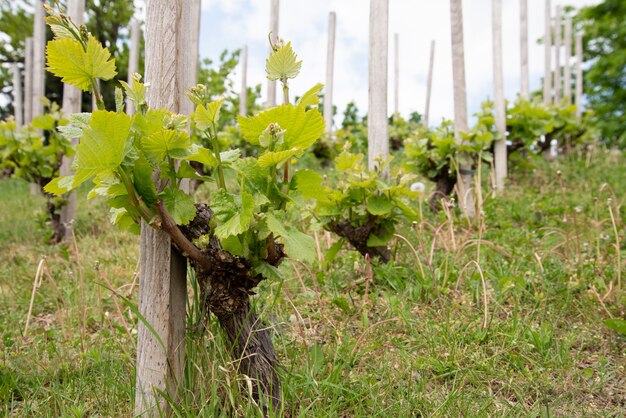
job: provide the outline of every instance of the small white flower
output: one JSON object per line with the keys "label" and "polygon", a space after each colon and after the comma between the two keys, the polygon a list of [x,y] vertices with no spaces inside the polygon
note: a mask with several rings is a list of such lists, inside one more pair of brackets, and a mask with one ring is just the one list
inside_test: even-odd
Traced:
{"label": "small white flower", "polygon": [[132,328],[131,331],[131,335],[136,335],[138,332],[138,330],[134,328]]}
{"label": "small white flower", "polygon": [[410,189],[411,191],[420,193],[424,193],[425,189],[425,187],[424,183],[420,182],[415,182],[411,184]]}

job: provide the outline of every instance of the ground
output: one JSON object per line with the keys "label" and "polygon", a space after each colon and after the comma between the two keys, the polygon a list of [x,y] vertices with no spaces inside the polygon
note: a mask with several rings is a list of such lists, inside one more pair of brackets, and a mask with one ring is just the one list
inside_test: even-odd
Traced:
{"label": "ground", "polygon": [[[274,342],[283,367],[281,371],[286,416],[622,416],[626,415],[626,338],[604,325],[604,319],[625,319],[625,289],[615,288],[623,273],[625,212],[621,206],[626,196],[626,166],[623,156],[598,151],[589,157],[575,155],[556,162],[537,161],[535,167],[514,168],[506,192],[494,198],[488,190],[485,177],[483,218],[469,222],[458,212],[427,214],[422,222],[403,226],[392,245],[395,260],[387,265],[370,265],[354,251],[343,249],[332,263],[321,260],[313,266],[287,261],[282,266],[284,282],[264,282],[255,298],[256,309],[274,330]],[[0,401],[0,412],[7,416],[132,416],[134,381],[138,238],[109,226],[105,208],[96,200],[87,202],[81,193],[75,240],[68,245],[50,246],[45,243],[45,227],[38,219],[44,208],[42,196],[31,196],[24,182],[0,179]],[[201,338],[189,329],[185,383],[175,410],[179,416],[255,416],[260,411],[247,395],[249,386],[229,356],[217,325],[211,320],[208,334]],[[318,231],[319,250],[323,253],[334,238]],[[197,321],[198,307],[190,290],[189,322]],[[28,314],[38,265],[42,278]]]}

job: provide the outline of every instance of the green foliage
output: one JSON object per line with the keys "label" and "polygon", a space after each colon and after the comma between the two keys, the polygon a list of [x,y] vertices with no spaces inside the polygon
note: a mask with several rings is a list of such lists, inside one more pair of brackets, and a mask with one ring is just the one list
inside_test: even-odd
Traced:
{"label": "green foliage", "polygon": [[[349,225],[356,230],[363,227],[367,228],[370,232],[365,238],[368,246],[385,246],[395,232],[395,225],[402,219],[417,220],[419,216],[412,201],[418,194],[409,190],[409,184],[416,179],[414,175],[400,172],[392,176],[392,182],[386,181],[376,170],[368,171],[363,161],[365,156],[344,151],[335,158],[335,169],[338,175],[338,181],[332,182],[311,170],[303,170],[296,173],[293,180],[296,188],[304,198],[316,200],[315,205],[311,208],[322,228],[338,233],[337,225]],[[384,165],[389,165],[389,160]]]}
{"label": "green foliage", "polygon": [[114,77],[117,73],[115,70],[115,60],[110,58],[110,53],[97,42],[93,36],[89,36],[85,45],[79,41],[69,37],[68,33],[61,38],[58,37],[48,43],[46,50],[46,56],[48,64],[48,70],[56,76],[61,78],[62,82],[74,85],[84,91],[89,91],[93,84],[97,79],[108,80]]}
{"label": "green foliage", "polygon": [[[141,218],[154,228],[160,228],[170,216],[176,225],[187,225],[196,215],[195,200],[179,188],[182,178],[192,178],[214,184],[209,205],[213,212],[212,230],[224,249],[249,261],[256,272],[273,277],[277,274],[266,262],[275,243],[283,244],[287,256],[304,260],[313,260],[316,248],[311,237],[288,225],[287,206],[294,203],[289,172],[290,161],[304,153],[324,132],[323,118],[317,109],[319,85],[306,92],[296,105],[285,104],[249,117],[239,117],[243,138],[256,147],[259,157],[241,158],[241,150],[224,147],[219,138],[224,98],[208,101],[212,94],[205,86],[196,86],[187,93],[196,106],[195,111],[189,116],[178,115],[163,109],[149,109],[144,102],[145,86],[136,77],[131,85],[123,85],[128,97],[137,102],[138,113],[132,117],[122,113],[119,105],[116,112],[101,110],[74,119],[68,130],[80,137],[73,176],[56,178],[45,187],[48,192],[58,194],[71,190],[91,179],[94,185],[88,197],[103,196],[111,208],[111,219],[117,225],[137,231]],[[68,61],[72,61],[71,73],[79,86],[95,87],[94,79],[104,77],[104,72],[90,58],[72,59],[57,53],[56,45],[72,42],[72,46],[80,45],[81,37],[56,29],[57,37],[49,46],[49,68],[60,76],[68,78]],[[211,176],[200,175],[190,166],[189,161],[202,164],[211,169]],[[106,62],[108,50],[99,46],[99,63]],[[287,59],[285,68],[290,78],[296,74]],[[107,76],[115,70],[115,63],[107,61]],[[192,136],[187,133],[187,126],[191,120]],[[61,20],[60,24],[68,29],[70,23]],[[287,53],[294,54],[288,43]],[[87,43],[86,56],[91,51]]]}
{"label": "green foliage", "polygon": [[584,61],[587,67],[584,75],[585,93],[589,105],[594,111],[593,123],[598,127],[601,133],[603,142],[611,145],[626,146],[626,133],[623,128],[626,124],[626,3],[622,0],[605,0],[598,4],[582,8],[575,17],[579,29],[584,33],[583,42]]}
{"label": "green foliage", "polygon": [[266,62],[266,68],[267,78],[271,80],[277,81],[279,80],[284,82],[288,79],[293,79],[299,74],[302,65],[302,61],[297,61],[296,55],[291,46],[290,41],[286,44],[273,46],[273,50]]}
{"label": "green foliage", "polygon": [[70,141],[57,132],[57,128],[67,125],[67,121],[63,116],[58,105],[55,103],[45,102],[45,113],[35,118],[31,124],[18,128],[13,119],[0,122],[0,169],[9,171],[16,177],[22,178],[31,183],[44,184],[59,174],[59,169],[63,155],[73,156],[73,148]]}

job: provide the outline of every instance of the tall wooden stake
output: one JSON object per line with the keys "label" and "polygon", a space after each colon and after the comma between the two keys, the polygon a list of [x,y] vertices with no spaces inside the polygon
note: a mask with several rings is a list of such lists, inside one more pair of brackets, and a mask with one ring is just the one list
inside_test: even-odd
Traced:
{"label": "tall wooden stake", "polygon": [[555,25],[555,63],[554,86],[554,99],[555,103],[560,104],[561,100],[561,91],[562,87],[561,70],[562,72],[561,63],[561,53],[562,31],[561,6],[556,6]]}
{"label": "tall wooden stake", "polygon": [[[278,40],[279,36],[279,0],[271,0],[270,21],[270,31],[272,43],[274,43]],[[270,108],[276,106],[276,81],[267,80],[267,104]],[[270,51],[271,53],[271,46]]]}
{"label": "tall wooden stake", "polygon": [[42,99],[45,95],[45,72],[44,68],[45,58],[45,46],[46,38],[43,3],[39,0],[35,0],[34,5],[35,12],[34,17],[33,44],[32,92],[32,112],[31,117],[34,118],[39,115],[43,114],[43,106]]}
{"label": "tall wooden stake", "polygon": [[370,0],[369,47],[368,67],[369,79],[368,114],[368,166],[371,171],[379,166],[379,161],[384,160],[388,157],[389,153],[387,102],[388,78],[388,17],[389,5],[388,0]]}
{"label": "tall wooden stake", "polygon": [[529,97],[529,75],[528,52],[528,0],[520,0],[520,64],[521,62],[520,71],[520,94],[522,98],[527,100]]}
{"label": "tall wooden stake", "polygon": [[[141,320],[138,327],[136,378],[135,415],[150,416],[169,415],[170,408],[159,392],[165,393],[175,401],[177,386],[182,383],[185,347],[186,283],[186,260],[171,244],[170,238],[165,232],[153,229],[142,221],[141,238],[140,279],[138,309],[159,337],[153,334]],[[152,86],[147,93],[148,105],[153,108],[166,108],[180,113],[186,107],[184,94],[196,72],[197,49],[193,48],[193,37],[196,32],[199,12],[199,0],[152,0],[147,2],[146,19],[145,78]]]}
{"label": "tall wooden stake", "polygon": [[394,37],[394,114],[399,113],[399,76],[400,72],[399,71],[399,34],[395,32]]}
{"label": "tall wooden stake", "polygon": [[576,80],[575,93],[576,115],[579,120],[581,119],[583,104],[582,106],[583,84],[583,73],[582,69],[583,51],[583,33],[576,33],[576,43],[575,47],[576,55]]}
{"label": "tall wooden stake", "polygon": [[435,51],[435,40],[432,40],[431,43],[430,51],[429,66],[427,82],[427,87],[425,108],[424,115],[424,126],[428,127],[429,123],[430,100],[431,98],[432,88],[433,74]]}
{"label": "tall wooden stake", "polygon": [[544,47],[544,77],[543,94],[544,104],[550,104],[552,101],[552,82],[551,59],[551,48],[552,44],[551,35],[551,0],[545,0],[545,24]]}
{"label": "tall wooden stake", "polygon": [[[31,109],[31,120],[38,116],[43,114],[43,104],[42,99],[45,95],[45,72],[44,68],[45,58],[45,46],[46,38],[43,3],[41,0],[35,0],[33,4],[34,8],[33,35],[32,70],[31,74],[32,80],[32,92],[30,105]],[[39,185],[31,182],[30,189],[31,196],[39,193]]]}
{"label": "tall wooden stake", "polygon": [[324,110],[323,108],[326,131],[331,133],[333,130],[333,83],[334,61],[335,38],[336,24],[336,12],[330,12],[329,16],[328,37],[327,54],[326,79],[326,83],[324,91]]}
{"label": "tall wooden stake", "polygon": [[24,116],[23,105],[22,87],[21,72],[18,63],[12,63],[11,70],[12,68],[13,94],[13,104],[15,121],[18,127],[23,125]]}
{"label": "tall wooden stake", "polygon": [[[65,232],[63,238],[65,242],[71,242],[73,235],[72,231],[76,208],[76,192],[71,192],[67,197],[67,204],[61,208],[60,221],[65,228]],[[81,102],[82,97],[81,90],[69,84],[64,84],[63,89],[63,97],[62,108],[64,113],[68,114],[81,112]],[[85,5],[85,0],[68,0],[67,5],[67,13],[70,17],[77,25],[81,25],[84,19]],[[60,176],[67,176],[71,174],[71,168],[73,157],[63,156],[60,172]],[[78,139],[73,137],[72,142],[78,144]]]}
{"label": "tall wooden stake", "polygon": [[493,67],[494,89],[494,108],[496,129],[500,137],[495,144],[494,154],[495,160],[495,167],[496,187],[499,191],[504,189],[504,182],[508,172],[507,163],[506,126],[506,114],[503,81],[502,31],[502,0],[492,0],[492,7],[493,43]]}
{"label": "tall wooden stake", "polygon": [[25,42],[24,81],[24,123],[26,124],[32,122],[32,81],[33,59],[33,37],[27,37]]}
{"label": "tall wooden stake", "polygon": [[248,50],[247,45],[244,45],[242,49],[241,56],[241,69],[242,83],[240,95],[239,108],[239,114],[242,116],[247,116],[247,105],[248,101],[247,90],[247,70]]}
{"label": "tall wooden stake", "polygon": [[[451,33],[454,95],[454,120],[456,140],[462,142],[461,132],[468,132],[466,84],[465,71],[463,27],[462,0],[450,0],[451,12]],[[460,177],[457,183],[459,194],[459,203],[462,210],[467,216],[474,216],[474,199],[472,193],[472,168],[471,164],[465,164],[460,166],[459,173]]]}
{"label": "tall wooden stake", "polygon": [[565,36],[564,40],[565,46],[564,73],[564,92],[565,100],[567,105],[571,104],[572,95],[571,84],[571,67],[572,45],[572,21],[571,16],[567,15],[565,22]]}
{"label": "tall wooden stake", "polygon": [[[140,41],[141,31],[139,20],[133,19],[130,26],[130,48],[128,70],[128,74],[127,83],[132,86],[132,74],[140,72],[139,71]],[[135,113],[135,105],[133,101],[127,98],[126,103],[126,110],[127,114],[131,115]]]}

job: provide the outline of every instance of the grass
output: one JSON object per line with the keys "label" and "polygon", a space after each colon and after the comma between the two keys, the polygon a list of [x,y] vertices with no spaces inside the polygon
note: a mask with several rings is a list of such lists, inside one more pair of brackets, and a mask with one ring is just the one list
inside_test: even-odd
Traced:
{"label": "grass", "polygon": [[[452,225],[444,214],[428,214],[423,223],[399,231],[413,246],[420,261],[402,238],[393,242],[395,262],[374,267],[372,279],[363,258],[344,248],[334,262],[305,266],[287,261],[280,267],[286,278],[282,283],[264,281],[255,300],[257,310],[275,328],[274,341],[280,360],[285,409],[276,415],[309,417],[430,416],[626,416],[626,339],[602,324],[607,317],[624,318],[625,294],[614,289],[622,263],[615,244],[624,245],[624,212],[621,205],[626,194],[626,166],[622,157],[598,153],[590,166],[574,158],[549,164],[540,161],[536,170],[513,172],[507,192],[484,203],[484,228],[470,225],[458,214],[452,214]],[[104,283],[106,278],[121,293],[136,301],[135,277],[138,255],[138,238],[110,228],[102,204],[92,201],[80,206],[76,231],[76,247],[47,247],[35,213],[44,199],[28,195],[28,184],[3,179],[0,183],[0,315],[0,412],[7,416],[132,416],[135,353],[132,341],[137,320],[121,301],[119,311]],[[261,416],[259,407],[249,398],[246,378],[238,374],[215,321],[211,321],[206,336],[188,335],[185,383],[173,410],[176,416]],[[27,336],[23,334],[37,264],[45,256],[45,278],[35,296],[32,319]],[[197,307],[191,296],[188,312],[191,321],[198,317]]]}

